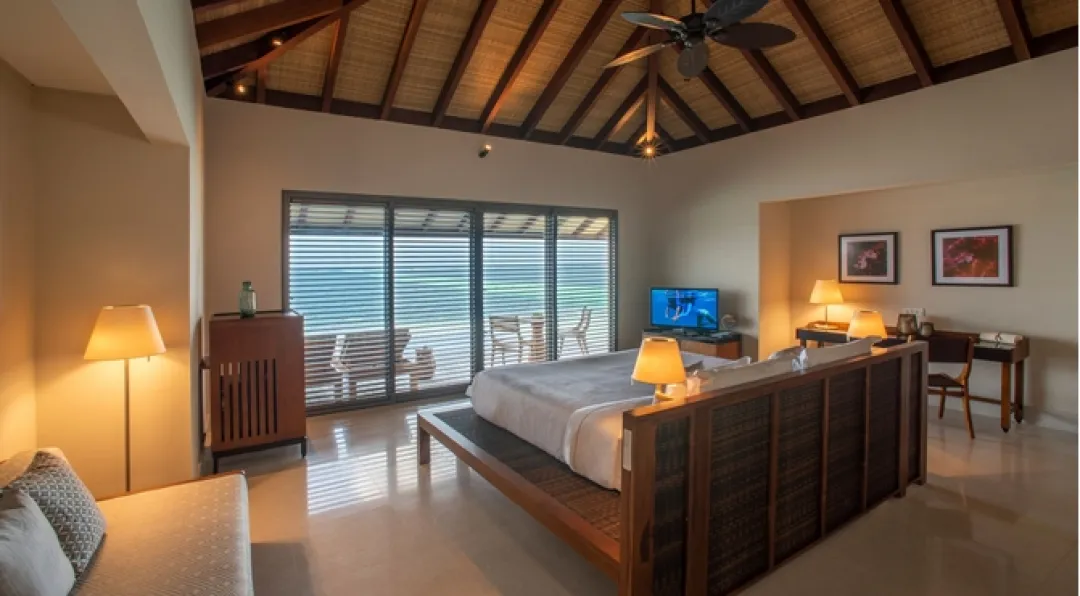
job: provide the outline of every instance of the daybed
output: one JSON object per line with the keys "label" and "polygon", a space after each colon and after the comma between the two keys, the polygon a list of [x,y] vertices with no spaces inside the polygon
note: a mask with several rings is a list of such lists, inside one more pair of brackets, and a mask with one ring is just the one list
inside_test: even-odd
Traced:
{"label": "daybed", "polygon": [[430,436],[434,436],[457,456],[616,581],[621,595],[725,594],[744,587],[882,501],[905,495],[908,484],[926,481],[926,430],[927,346],[922,342],[883,349],[864,355],[676,401],[640,406],[622,413],[622,493],[604,489],[572,471],[554,456],[480,417],[471,407],[423,411],[418,416],[419,463],[430,461]]}

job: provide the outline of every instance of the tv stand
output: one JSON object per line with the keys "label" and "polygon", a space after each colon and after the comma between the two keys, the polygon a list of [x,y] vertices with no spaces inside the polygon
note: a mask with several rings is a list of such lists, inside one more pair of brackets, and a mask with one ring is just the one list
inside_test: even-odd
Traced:
{"label": "tv stand", "polygon": [[741,334],[737,332],[722,331],[713,333],[707,333],[694,332],[683,329],[672,329],[646,328],[643,332],[643,337],[654,336],[670,337],[677,340],[681,351],[695,353],[711,357],[735,360],[742,357],[741,342]]}

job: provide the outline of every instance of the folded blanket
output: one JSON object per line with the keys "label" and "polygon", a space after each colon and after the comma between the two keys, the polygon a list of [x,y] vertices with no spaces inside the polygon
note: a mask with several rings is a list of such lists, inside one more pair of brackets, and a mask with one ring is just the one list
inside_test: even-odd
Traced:
{"label": "folded blanket", "polygon": [[1023,340],[1023,335],[1000,332],[982,332],[979,336],[979,341],[983,342],[996,343],[1011,345],[1015,345]]}

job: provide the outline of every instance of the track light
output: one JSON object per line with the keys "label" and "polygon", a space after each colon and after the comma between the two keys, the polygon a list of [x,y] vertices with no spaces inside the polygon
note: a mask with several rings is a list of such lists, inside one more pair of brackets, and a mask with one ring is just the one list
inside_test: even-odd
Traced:
{"label": "track light", "polygon": [[236,83],[234,86],[234,90],[235,94],[240,95],[245,95],[247,92],[247,86],[242,83]]}

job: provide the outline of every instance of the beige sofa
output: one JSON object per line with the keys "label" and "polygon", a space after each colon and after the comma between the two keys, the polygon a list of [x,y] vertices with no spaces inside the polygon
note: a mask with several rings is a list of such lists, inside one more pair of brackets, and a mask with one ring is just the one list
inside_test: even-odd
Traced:
{"label": "beige sofa", "polygon": [[216,595],[250,595],[254,593],[251,566],[247,482],[241,473],[231,473],[98,501],[107,523],[105,538],[91,566],[79,580],[73,593],[79,596],[143,596],[185,594]]}

